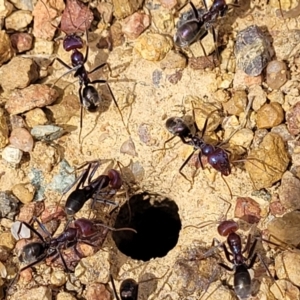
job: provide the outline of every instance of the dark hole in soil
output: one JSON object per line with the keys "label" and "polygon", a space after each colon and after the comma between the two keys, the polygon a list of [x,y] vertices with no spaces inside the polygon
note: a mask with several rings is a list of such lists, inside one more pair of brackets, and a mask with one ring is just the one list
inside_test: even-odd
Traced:
{"label": "dark hole in soil", "polygon": [[116,219],[115,228],[126,227],[134,228],[137,232],[137,234],[127,231],[113,232],[113,238],[119,250],[124,254],[134,259],[146,261],[150,260],[151,258],[164,257],[177,243],[181,227],[181,223],[178,212],[178,207],[175,202],[163,196],[156,194],[151,194],[144,192],[133,196],[122,206]]}

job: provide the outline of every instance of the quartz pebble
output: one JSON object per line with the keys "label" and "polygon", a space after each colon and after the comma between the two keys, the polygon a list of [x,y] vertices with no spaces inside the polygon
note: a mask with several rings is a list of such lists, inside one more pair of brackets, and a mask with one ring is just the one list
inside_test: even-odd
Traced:
{"label": "quartz pebble", "polygon": [[2,148],[6,146],[8,142],[8,128],[5,115],[4,116],[4,111],[1,107],[0,109],[0,148]]}
{"label": "quartz pebble", "polygon": [[65,132],[61,127],[53,125],[40,125],[33,127],[33,129],[31,131],[32,136],[34,136],[37,140],[48,141],[52,141],[62,136]]}
{"label": "quartz pebble", "polygon": [[31,202],[33,200],[35,192],[35,190],[34,186],[29,183],[25,184],[21,184],[21,183],[13,186],[12,191],[13,194],[24,204]]}
{"label": "quartz pebble", "polygon": [[29,110],[38,107],[43,107],[52,104],[58,98],[58,94],[56,90],[51,88],[46,85],[40,84],[33,84],[26,88],[21,90],[16,90],[11,93],[10,97],[7,101],[6,106],[5,106],[9,113],[14,114],[18,114]]}
{"label": "quartz pebble", "polygon": [[11,29],[17,31],[21,31],[25,29],[32,21],[33,18],[31,13],[30,11],[22,10],[18,10],[14,12],[9,16],[5,19],[5,25],[6,29]]}
{"label": "quartz pebble", "polygon": [[289,250],[283,252],[277,255],[275,259],[275,265],[276,275],[277,275],[279,279],[287,279],[293,283],[294,284],[298,286],[300,281],[300,275],[299,271],[300,265],[300,251],[295,249],[293,251],[289,251]]}
{"label": "quartz pebble", "polygon": [[275,90],[280,88],[287,80],[288,73],[287,72],[287,68],[285,63],[281,61],[274,61],[276,60],[269,62],[266,69],[266,80],[269,87],[270,88]]}
{"label": "quartz pebble", "polygon": [[122,19],[131,15],[140,8],[143,3],[143,1],[141,0],[114,0],[112,1],[114,8],[114,16],[118,19]]}
{"label": "quartz pebble", "polygon": [[134,157],[135,156],[137,156],[137,153],[136,152],[134,143],[131,138],[130,139],[126,141],[121,145],[120,152],[124,154],[127,154]]}
{"label": "quartz pebble", "polygon": [[130,39],[136,39],[145,29],[149,27],[150,23],[150,17],[144,13],[136,12],[134,14],[124,19],[122,23],[122,31],[125,35],[127,37]]}
{"label": "quartz pebble", "polygon": [[[36,63],[31,59],[19,57],[14,57],[9,63],[5,65],[0,68],[0,81],[2,88],[6,91],[15,90],[13,89],[21,88],[21,89],[26,87],[31,83],[35,82],[39,77],[38,67]],[[16,73],[19,76],[15,76]]]}
{"label": "quartz pebble", "polygon": [[293,135],[298,135],[300,132],[300,102],[297,102],[286,114],[286,119],[289,132]]}
{"label": "quartz pebble", "polygon": [[152,61],[158,61],[162,60],[171,49],[173,45],[172,41],[169,37],[165,36],[155,33],[147,33],[142,35],[137,39],[134,47],[137,52],[139,52],[142,57],[147,60]]}
{"label": "quartz pebble", "polygon": [[23,153],[24,152],[19,149],[18,149],[11,145],[5,147],[2,152],[2,158],[7,162],[13,165],[17,166],[20,162],[22,158]]}
{"label": "quartz pebble", "polygon": [[270,43],[268,39],[264,34],[259,27],[255,25],[251,25],[238,33],[236,39],[235,52],[237,63],[237,67],[243,70],[247,74],[251,76],[256,76],[260,75],[267,64],[270,61],[271,55],[269,51]]}
{"label": "quartz pebble", "polygon": [[36,109],[31,110],[25,114],[26,120],[26,122],[29,127],[33,127],[39,125],[43,125],[47,123],[48,121],[46,116],[43,110],[39,108],[34,108]]}
{"label": "quartz pebble", "polygon": [[13,220],[16,214],[18,213],[19,209],[19,200],[14,196],[11,193],[2,191],[0,193],[0,217],[3,218],[7,218]]}
{"label": "quartz pebble", "polygon": [[66,276],[65,272],[64,272],[60,270],[56,270],[58,271],[55,271],[51,274],[50,279],[51,284],[55,286],[61,286],[65,284],[67,280],[67,276]]}
{"label": "quartz pebble", "polygon": [[263,139],[263,140],[257,149],[251,150],[245,163],[245,167],[250,176],[255,188],[259,190],[259,189],[271,187],[274,183],[280,180],[289,163],[289,157],[284,142],[280,136],[276,134],[272,133],[268,133]]}
{"label": "quartz pebble", "polygon": [[86,296],[86,300],[99,300],[97,299],[105,300],[109,300],[111,299],[111,295],[109,291],[106,288],[104,284],[98,283],[94,282],[96,283],[89,284],[87,287]]}
{"label": "quartz pebble", "polygon": [[236,203],[234,215],[235,217],[243,220],[251,224],[258,223],[261,217],[260,215],[261,213],[260,205],[253,199],[249,197],[238,197],[236,201]]}
{"label": "quartz pebble", "polygon": [[298,178],[294,177],[292,173],[288,171],[286,171],[283,175],[281,181],[281,186],[280,186],[278,191],[280,200],[283,206],[287,209],[299,209],[300,207],[299,199],[300,187],[300,181]]}
{"label": "quartz pebble", "polygon": [[12,145],[16,148],[17,148],[23,151],[24,152],[31,152],[33,148],[34,142],[32,137],[30,133],[24,128],[15,128],[12,132],[10,137],[9,140],[11,144]]}
{"label": "quartz pebble", "polygon": [[17,221],[13,223],[11,227],[11,233],[13,237],[17,240],[24,239],[29,239],[31,236],[31,230],[25,225],[19,221]]}
{"label": "quartz pebble", "polygon": [[33,44],[33,37],[31,34],[27,33],[15,33],[10,36],[11,43],[13,47],[17,52],[17,53],[21,53],[27,51],[31,49]]}
{"label": "quartz pebble", "polygon": [[0,33],[0,66],[4,64],[3,63],[7,62],[13,55],[13,49],[9,37],[4,30],[1,30]]}
{"label": "quartz pebble", "polygon": [[299,229],[300,217],[300,211],[293,211],[288,213],[283,216],[274,218],[268,223],[267,227],[269,238],[272,241],[279,244],[283,244],[297,247],[300,243],[300,233]]}
{"label": "quartz pebble", "polygon": [[257,127],[261,129],[267,128],[266,129],[272,128],[282,123],[284,119],[284,113],[282,108],[280,104],[276,102],[266,104],[261,107],[257,112]]}

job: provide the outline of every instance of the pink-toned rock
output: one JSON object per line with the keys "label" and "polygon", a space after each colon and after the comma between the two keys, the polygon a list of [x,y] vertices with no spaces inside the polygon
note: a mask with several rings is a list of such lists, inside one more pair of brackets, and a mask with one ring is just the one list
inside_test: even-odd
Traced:
{"label": "pink-toned rock", "polygon": [[235,212],[234,214],[236,218],[239,218],[251,224],[258,223],[261,217],[260,215],[261,211],[259,204],[256,201],[249,197],[238,197],[236,203]]}
{"label": "pink-toned rock", "polygon": [[33,17],[34,17],[33,30],[33,35],[37,38],[38,38],[50,41],[52,40],[55,34],[56,28],[53,22],[54,19],[59,16],[59,12],[53,8],[49,0],[39,0],[36,4],[32,13]]}
{"label": "pink-toned rock", "polygon": [[280,201],[273,201],[275,202],[271,202],[269,206],[270,212],[273,216],[283,215],[286,211],[284,207],[283,206]]}
{"label": "pink-toned rock", "polygon": [[[39,78],[39,73],[37,64],[31,59],[27,58],[18,57],[14,57],[8,64],[4,65],[0,68],[0,83],[4,91],[11,91],[20,88],[22,89],[28,86]],[[15,75],[18,74],[18,76]]]}
{"label": "pink-toned rock", "polygon": [[143,13],[137,12],[132,15],[126,18],[122,23],[122,32],[130,39],[136,39],[150,24],[150,17]]}
{"label": "pink-toned rock", "polygon": [[298,135],[300,132],[300,102],[297,102],[286,114],[286,119],[289,132],[293,135]]}
{"label": "pink-toned rock", "polygon": [[261,85],[263,78],[262,80],[262,75],[254,76],[250,76],[246,74],[246,73],[239,69],[237,69],[235,74],[234,77],[233,84],[233,88],[237,90],[252,86],[253,85]]}
{"label": "pink-toned rock", "polygon": [[66,7],[62,15],[61,22],[61,30],[67,34],[80,33],[84,32],[89,29],[93,20],[93,14],[89,8],[89,7],[82,3],[82,2],[75,0],[67,0],[66,5]]}
{"label": "pink-toned rock", "polygon": [[51,88],[46,85],[40,84],[35,84],[21,90],[16,90],[12,92],[9,99],[8,99],[5,107],[10,114],[17,114],[25,112],[36,107],[43,107],[51,104],[55,102],[58,97],[58,94],[56,90]]}
{"label": "pink-toned rock", "polygon": [[159,1],[163,7],[168,9],[170,10],[174,8],[177,4],[177,0],[161,0]]}
{"label": "pink-toned rock", "polygon": [[26,127],[26,124],[24,120],[21,116],[15,115],[10,115],[10,122],[12,129],[12,130],[16,128],[21,128]]}
{"label": "pink-toned rock", "polygon": [[20,273],[20,277],[26,282],[30,282],[31,281],[33,277],[32,273],[32,269],[30,268],[28,268],[24,270]]}
{"label": "pink-toned rock", "polygon": [[4,30],[1,30],[0,33],[0,66],[4,63],[8,61],[13,55],[13,49],[9,37]]}
{"label": "pink-toned rock", "polygon": [[56,205],[53,205],[46,207],[44,211],[42,213],[40,217],[42,223],[46,223],[52,220],[53,219],[63,219],[66,215],[63,208],[60,206]]}
{"label": "pink-toned rock", "polygon": [[104,300],[109,300],[111,299],[111,295],[109,291],[106,288],[104,284],[98,283],[93,283],[87,286],[86,299],[89,300],[95,300],[99,299]]}
{"label": "pink-toned rock", "polygon": [[32,217],[34,216],[38,217],[44,209],[44,202],[40,201],[36,202],[32,202],[21,207],[20,212],[17,218],[18,221],[21,221],[29,223],[32,221]]}
{"label": "pink-toned rock", "polygon": [[32,47],[33,40],[33,36],[31,34],[27,33],[15,33],[10,36],[11,43],[13,47],[17,52],[18,53],[22,53],[22,52],[30,50]]}
{"label": "pink-toned rock", "polygon": [[10,136],[9,141],[13,146],[25,152],[29,152],[32,150],[33,146],[33,139],[30,133],[24,128],[17,128],[13,130]]}

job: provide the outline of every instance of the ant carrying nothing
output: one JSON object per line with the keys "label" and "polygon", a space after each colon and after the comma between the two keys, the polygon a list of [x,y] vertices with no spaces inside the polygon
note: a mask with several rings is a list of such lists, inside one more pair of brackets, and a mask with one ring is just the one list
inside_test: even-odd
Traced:
{"label": "ant carrying nothing", "polygon": [[[80,139],[82,127],[83,119],[83,106],[88,112],[93,112],[97,111],[102,101],[102,99],[94,85],[98,83],[106,86],[110,94],[115,105],[118,110],[121,117],[123,123],[129,135],[130,134],[128,129],[125,124],[121,110],[107,80],[101,79],[91,80],[89,76],[90,75],[98,70],[104,68],[106,65],[111,73],[110,67],[108,63],[103,63],[97,66],[90,71],[86,70],[86,64],[88,59],[89,51],[89,45],[86,46],[86,51],[85,56],[79,49],[83,49],[84,43],[81,37],[75,33],[66,33],[66,35],[63,39],[63,47],[66,52],[72,51],[71,56],[71,66],[58,57],[55,58],[51,64],[53,64],[55,60],[68,69],[69,70],[56,80],[56,81],[53,85],[62,77],[66,75],[71,72],[75,72],[73,76],[79,78],[79,90],[78,90],[80,101],[81,106],[80,117],[80,128],[79,139]],[[86,40],[88,36],[88,26],[85,26]]]}
{"label": "ant carrying nothing", "polygon": [[121,178],[121,174],[117,170],[113,169],[109,169],[106,176],[103,174],[93,179],[94,176],[100,165],[100,161],[93,161],[87,163],[80,167],[81,168],[87,165],[87,167],[76,180],[76,181],[63,192],[64,195],[66,193],[77,183],[75,190],[69,195],[66,201],[65,207],[65,211],[68,217],[72,219],[73,217],[83,206],[90,198],[93,198],[91,209],[93,209],[96,202],[100,202],[111,205],[118,206],[118,204],[110,200],[116,193],[116,191],[120,189],[123,183]]}

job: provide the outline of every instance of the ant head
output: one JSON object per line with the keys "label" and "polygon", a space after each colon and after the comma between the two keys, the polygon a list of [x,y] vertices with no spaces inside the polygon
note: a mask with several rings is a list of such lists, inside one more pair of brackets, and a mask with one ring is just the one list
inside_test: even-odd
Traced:
{"label": "ant head", "polygon": [[236,232],[238,229],[238,225],[235,221],[231,220],[227,220],[220,223],[217,229],[219,234],[222,236],[227,236],[231,233]]}
{"label": "ant head", "polygon": [[166,122],[166,127],[168,131],[174,135],[179,136],[186,136],[190,133],[190,129],[188,127],[185,123],[183,119],[178,117],[170,117]]}
{"label": "ant head", "polygon": [[120,289],[120,293],[121,299],[137,299],[138,291],[138,284],[135,280],[131,279],[125,279],[121,284]]}
{"label": "ant head", "polygon": [[70,51],[75,49],[79,49],[83,48],[83,41],[81,37],[74,34],[65,36],[63,42],[63,47],[66,51]]}

